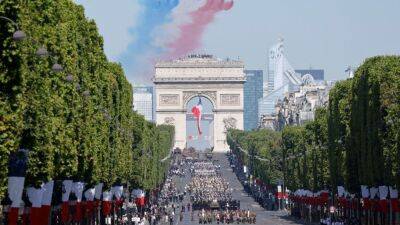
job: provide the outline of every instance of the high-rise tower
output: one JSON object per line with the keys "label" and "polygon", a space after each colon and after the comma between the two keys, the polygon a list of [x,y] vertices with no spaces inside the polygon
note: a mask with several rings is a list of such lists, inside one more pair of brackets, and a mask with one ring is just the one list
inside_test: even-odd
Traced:
{"label": "high-rise tower", "polygon": [[278,100],[284,98],[284,93],[297,90],[302,83],[301,78],[295,71],[287,59],[284,54],[284,47],[283,40],[284,39],[280,38],[277,44],[271,47],[269,51],[269,61],[268,65],[267,72],[266,84],[264,84],[264,97],[259,100],[259,119],[264,115],[270,115],[275,113],[275,106]]}

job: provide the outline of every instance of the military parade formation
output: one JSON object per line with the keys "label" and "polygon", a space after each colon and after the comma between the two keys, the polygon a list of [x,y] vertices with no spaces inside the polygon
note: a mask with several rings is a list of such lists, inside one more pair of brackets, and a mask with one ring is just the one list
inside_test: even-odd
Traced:
{"label": "military parade formation", "polygon": [[232,200],[232,189],[229,188],[229,183],[217,173],[215,165],[211,162],[195,162],[191,169],[192,173],[192,177],[191,182],[187,186],[187,190],[189,191],[191,200],[196,208],[202,208],[215,206],[219,207],[221,203],[229,204]]}
{"label": "military parade formation", "polygon": [[227,181],[222,176],[220,172],[220,165],[208,159],[191,158],[187,159],[180,155],[174,157],[172,164],[163,186],[160,191],[157,199],[151,201],[142,209],[134,209],[130,215],[125,217],[125,224],[143,225],[146,224],[152,225],[161,224],[169,225],[182,223],[183,224],[235,224],[252,224],[256,223],[256,214],[249,210],[240,209],[240,202],[232,198],[232,189]]}

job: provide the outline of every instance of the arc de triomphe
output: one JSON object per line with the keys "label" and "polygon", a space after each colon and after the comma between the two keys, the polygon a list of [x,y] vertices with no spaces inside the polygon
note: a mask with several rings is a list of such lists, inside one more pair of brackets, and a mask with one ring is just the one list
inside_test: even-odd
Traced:
{"label": "arc de triomphe", "polygon": [[226,142],[226,130],[230,128],[243,129],[243,85],[245,81],[244,68],[244,64],[240,61],[216,59],[209,55],[194,55],[186,58],[172,61],[166,61],[157,63],[155,67],[155,77],[152,79],[155,85],[156,105],[156,120],[157,124],[170,124],[175,126],[175,147],[185,148],[187,139],[186,130],[186,122],[187,104],[193,97],[202,96],[210,100],[213,105],[213,139],[211,145],[214,146],[214,151],[224,152],[228,150],[229,148]]}

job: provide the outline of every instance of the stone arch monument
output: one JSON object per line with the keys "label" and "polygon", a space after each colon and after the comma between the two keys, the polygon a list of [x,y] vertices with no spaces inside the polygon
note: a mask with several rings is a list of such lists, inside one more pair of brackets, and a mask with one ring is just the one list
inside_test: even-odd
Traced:
{"label": "stone arch monument", "polygon": [[155,85],[156,105],[156,120],[157,124],[173,124],[175,127],[175,147],[185,148],[187,139],[186,128],[186,121],[187,105],[190,100],[197,96],[201,96],[205,97],[211,101],[213,105],[213,133],[214,131],[213,140],[214,151],[226,152],[229,148],[226,142],[226,130],[230,128],[243,129],[243,85],[245,81],[244,66],[243,62],[231,60],[223,60],[217,59],[209,55],[194,55],[179,60],[167,61],[157,63],[155,67],[155,74],[153,81]]}

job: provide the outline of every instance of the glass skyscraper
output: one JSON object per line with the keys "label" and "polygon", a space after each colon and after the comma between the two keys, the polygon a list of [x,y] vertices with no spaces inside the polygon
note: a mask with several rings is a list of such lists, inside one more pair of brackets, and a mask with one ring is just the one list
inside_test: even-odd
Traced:
{"label": "glass skyscraper", "polygon": [[133,89],[133,102],[134,110],[138,113],[144,116],[146,120],[151,122],[154,121],[153,112],[153,98],[154,100],[153,93],[153,87],[149,86],[134,86]]}
{"label": "glass skyscraper", "polygon": [[258,100],[263,97],[263,70],[245,70],[246,78],[246,82],[244,85],[244,128],[246,131],[256,129],[258,126]]}
{"label": "glass skyscraper", "polygon": [[284,49],[283,40],[280,40],[279,43],[270,48],[269,53],[269,60],[267,77],[267,81],[265,85],[268,89],[264,91],[264,97],[258,101],[258,108],[259,112],[258,116],[259,120],[263,115],[270,115],[275,113],[275,106],[278,100],[283,98],[285,93],[294,91],[298,90],[302,82],[300,76],[295,71],[288,61],[284,54]]}

